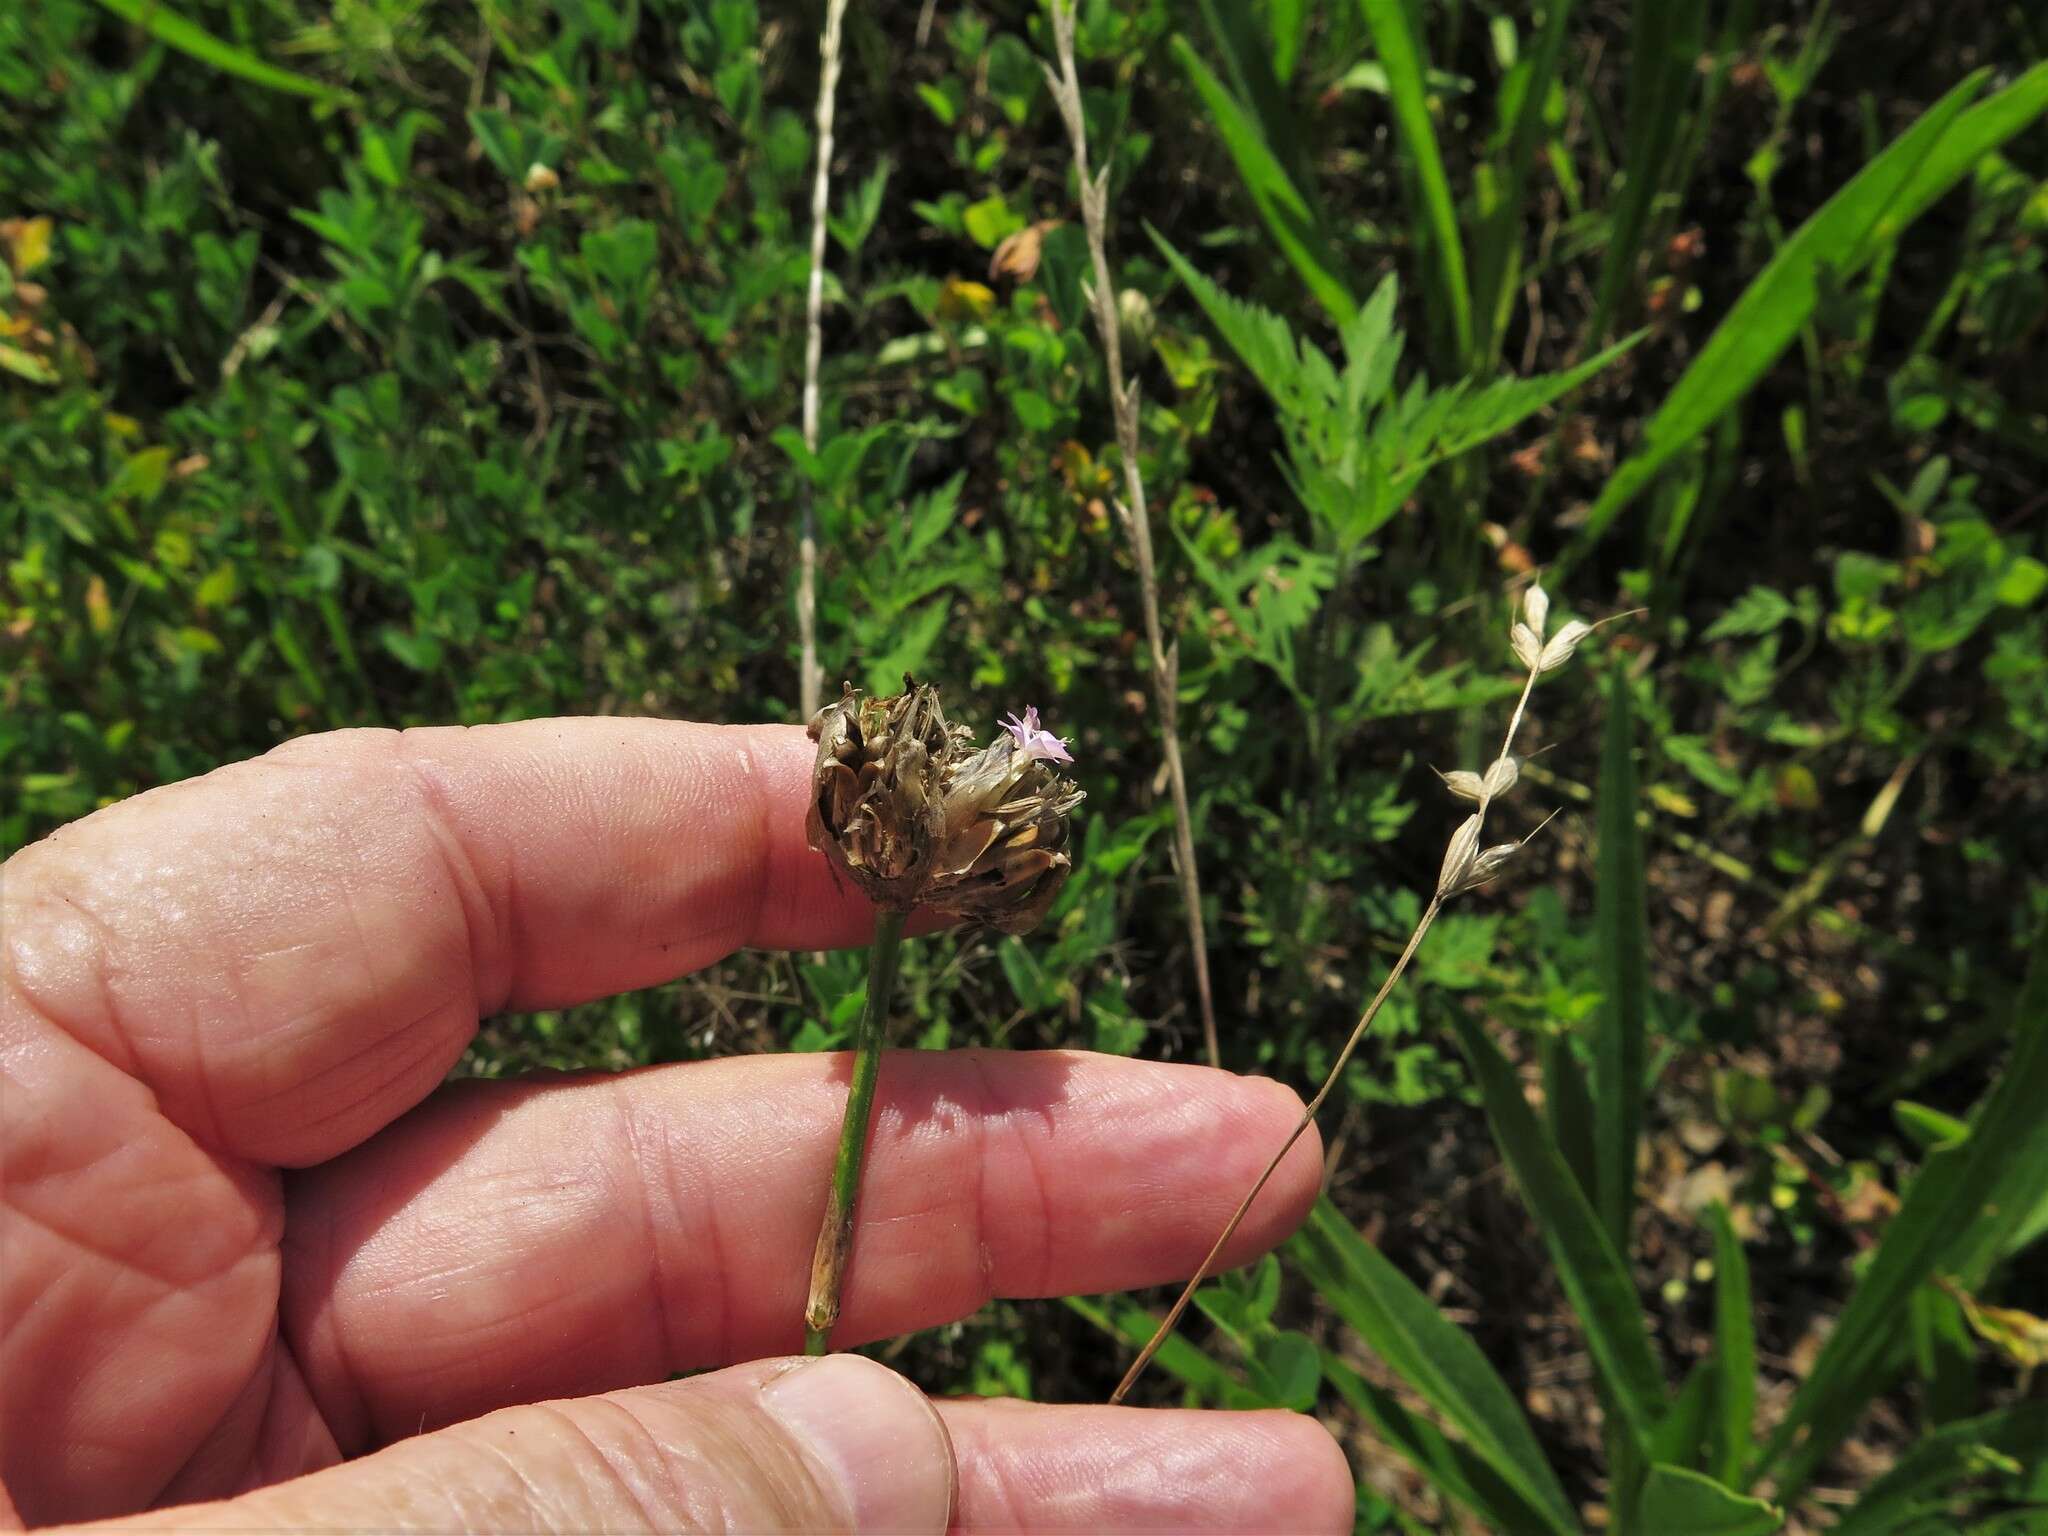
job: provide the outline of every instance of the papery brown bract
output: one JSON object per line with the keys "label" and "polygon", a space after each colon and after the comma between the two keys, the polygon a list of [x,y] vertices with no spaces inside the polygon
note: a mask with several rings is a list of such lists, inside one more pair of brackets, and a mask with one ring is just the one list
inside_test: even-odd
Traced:
{"label": "papery brown bract", "polygon": [[907,681],[904,693],[888,699],[871,699],[847,685],[840,701],[821,710],[808,729],[819,745],[806,827],[811,846],[824,853],[878,905],[906,911],[917,903],[933,864],[942,831],[941,789],[945,763],[955,748],[934,687]]}
{"label": "papery brown bract", "polygon": [[1069,875],[1068,815],[1085,795],[1004,733],[991,745],[950,762],[945,777],[942,843],[923,900],[932,907],[1013,934],[1026,932],[1042,919]]}
{"label": "papery brown bract", "polygon": [[814,719],[809,732],[819,744],[807,830],[811,842],[879,904],[902,911],[919,904],[1012,934],[1026,932],[1043,918],[1071,870],[1067,815],[1084,798],[1081,791],[1005,732],[987,747],[977,748],[966,728],[946,723],[935,686],[907,681],[904,693],[888,699],[867,699],[852,687]]}

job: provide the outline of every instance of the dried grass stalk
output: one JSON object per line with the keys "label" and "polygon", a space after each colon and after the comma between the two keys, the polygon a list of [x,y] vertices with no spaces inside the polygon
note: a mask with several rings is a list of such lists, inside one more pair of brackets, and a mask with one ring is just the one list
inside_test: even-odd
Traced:
{"label": "dried grass stalk", "polygon": [[1146,497],[1139,466],[1139,405],[1136,390],[1123,373],[1117,300],[1106,252],[1106,169],[1099,178],[1091,173],[1074,49],[1074,18],[1071,0],[1053,0],[1050,9],[1058,68],[1047,66],[1045,71],[1070,139],[1093,274],[1091,308],[1105,359],[1109,391],[1125,481],[1125,498],[1115,504],[1137,566],[1156,706],[1159,712],[1166,769],[1175,812],[1177,862],[1189,936],[1207,1061],[1214,1067],[1221,1063],[1190,808],[1178,730],[1177,642],[1170,650],[1164,637]]}

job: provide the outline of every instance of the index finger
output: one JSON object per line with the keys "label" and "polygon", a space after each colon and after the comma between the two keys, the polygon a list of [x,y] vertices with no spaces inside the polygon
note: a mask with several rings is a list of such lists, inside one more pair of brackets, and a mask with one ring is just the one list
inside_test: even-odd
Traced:
{"label": "index finger", "polygon": [[871,931],[872,908],[806,846],[802,820],[815,748],[798,726],[723,726],[597,717],[404,732],[360,730],[301,738],[259,758],[139,796],[66,827],[8,861],[0,885],[1,977],[40,1025],[70,1034],[149,1085],[172,1121],[212,1149],[276,1164],[315,1163],[358,1142],[424,1097],[459,1057],[483,1014],[555,1006],[666,981],[744,947],[832,947],[861,943]]}

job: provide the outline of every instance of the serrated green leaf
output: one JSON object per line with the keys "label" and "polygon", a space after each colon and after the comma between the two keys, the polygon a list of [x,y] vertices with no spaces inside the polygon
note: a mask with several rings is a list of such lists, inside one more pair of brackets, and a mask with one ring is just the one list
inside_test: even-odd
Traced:
{"label": "serrated green leaf", "polygon": [[1749,588],[1747,592],[1720,615],[1702,636],[1703,642],[1732,637],[1758,636],[1772,633],[1784,623],[1796,617],[1797,611],[1793,604],[1781,594],[1770,588],[1758,585]]}

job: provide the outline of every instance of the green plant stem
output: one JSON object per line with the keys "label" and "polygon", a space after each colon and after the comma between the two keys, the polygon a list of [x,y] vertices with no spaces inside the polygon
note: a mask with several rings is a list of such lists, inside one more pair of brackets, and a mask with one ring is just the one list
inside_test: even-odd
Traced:
{"label": "green plant stem", "polygon": [[842,1285],[848,1262],[890,998],[894,987],[905,913],[886,909],[878,913],[870,954],[866,996],[856,1034],[853,1071],[830,1188],[812,1264],[806,1315],[805,1354],[818,1356],[827,1352],[830,1334],[839,1314]]}

